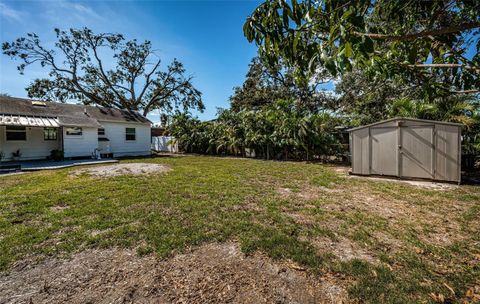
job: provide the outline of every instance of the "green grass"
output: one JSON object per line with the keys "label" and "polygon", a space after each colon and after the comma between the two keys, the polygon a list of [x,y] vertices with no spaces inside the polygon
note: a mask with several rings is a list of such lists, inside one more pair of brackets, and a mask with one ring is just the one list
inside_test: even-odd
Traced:
{"label": "green grass", "polygon": [[[290,259],[319,277],[326,272],[345,276],[350,297],[366,302],[413,303],[431,300],[429,293],[440,293],[455,301],[461,300],[467,289],[479,283],[480,273],[479,261],[473,262],[480,253],[480,187],[463,186],[451,191],[434,191],[397,183],[348,178],[336,173],[332,167],[315,164],[191,156],[187,157],[130,160],[125,162],[147,162],[167,164],[174,170],[167,173],[141,176],[122,176],[103,179],[93,178],[86,175],[72,176],[69,169],[0,177],[0,270],[7,271],[17,261],[27,258],[37,259],[64,256],[89,248],[125,247],[136,248],[139,254],[153,253],[166,258],[182,251],[187,247],[209,242],[238,241],[246,254],[260,250],[275,259]],[[379,261],[369,262],[360,258],[344,260],[315,243],[320,239],[328,239],[334,242],[344,239]],[[449,242],[435,241],[433,235],[442,233],[446,227],[451,227]],[[373,202],[381,201],[383,205],[378,207],[361,204],[366,197],[374,197]],[[290,188],[291,194],[279,193],[278,188]],[[455,296],[451,295],[444,283],[454,288]],[[387,212],[390,204],[395,216],[389,216]],[[306,191],[312,195],[302,196]]]}

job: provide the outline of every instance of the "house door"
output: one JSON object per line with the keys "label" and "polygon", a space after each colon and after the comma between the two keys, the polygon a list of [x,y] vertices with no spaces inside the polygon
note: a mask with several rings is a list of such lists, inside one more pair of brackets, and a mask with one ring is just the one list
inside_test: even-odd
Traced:
{"label": "house door", "polygon": [[433,162],[434,154],[434,125],[424,125],[422,126],[404,126],[400,127],[400,144],[399,148],[400,158],[399,168],[400,176],[404,177],[421,178],[434,178],[434,166]]}

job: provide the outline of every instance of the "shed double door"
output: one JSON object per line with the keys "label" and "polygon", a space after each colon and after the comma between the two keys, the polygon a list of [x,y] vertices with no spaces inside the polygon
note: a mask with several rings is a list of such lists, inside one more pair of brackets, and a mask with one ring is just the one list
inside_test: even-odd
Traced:
{"label": "shed double door", "polygon": [[370,174],[431,179],[435,178],[434,147],[435,138],[434,131],[434,125],[408,125],[399,127],[377,127],[370,130],[371,145]]}
{"label": "shed double door", "polygon": [[434,125],[422,125],[418,126],[413,125],[409,126],[403,126],[399,128],[400,133],[399,140],[400,143],[398,148],[399,156],[399,176],[404,177],[426,178],[431,179],[435,179],[435,143],[435,129]]}

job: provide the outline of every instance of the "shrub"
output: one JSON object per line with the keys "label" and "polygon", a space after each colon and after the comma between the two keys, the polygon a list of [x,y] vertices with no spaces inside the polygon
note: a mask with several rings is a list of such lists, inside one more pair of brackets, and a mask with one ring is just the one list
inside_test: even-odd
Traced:
{"label": "shrub", "polygon": [[53,150],[52,150],[50,155],[52,160],[56,161],[60,161],[63,160],[64,155],[62,150],[55,149]]}

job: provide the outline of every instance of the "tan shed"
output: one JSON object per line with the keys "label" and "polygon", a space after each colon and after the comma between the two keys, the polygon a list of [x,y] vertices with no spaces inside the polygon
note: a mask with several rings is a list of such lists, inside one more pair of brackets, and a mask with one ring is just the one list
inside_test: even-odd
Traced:
{"label": "tan shed", "polygon": [[455,182],[460,182],[461,174],[461,124],[446,122],[405,118],[394,118],[348,130],[350,135],[350,149],[353,174],[366,175],[380,175],[404,178],[416,178]]}

